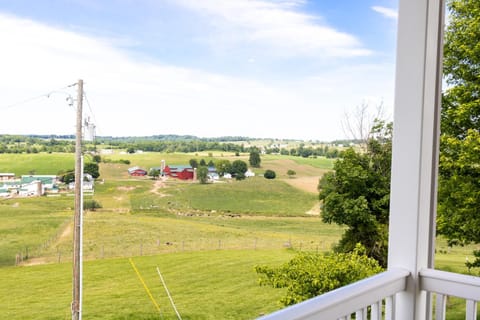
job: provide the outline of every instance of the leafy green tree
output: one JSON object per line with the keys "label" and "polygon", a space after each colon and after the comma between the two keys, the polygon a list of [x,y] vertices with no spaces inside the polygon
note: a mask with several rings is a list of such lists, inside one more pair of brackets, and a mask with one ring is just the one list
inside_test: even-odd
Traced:
{"label": "leafy green tree", "polygon": [[240,160],[236,160],[232,162],[231,170],[230,172],[237,180],[241,180],[245,179],[245,173],[248,169],[247,163],[244,161]]}
{"label": "leafy green tree", "polygon": [[92,159],[95,163],[100,163],[101,161],[102,160],[100,155],[94,155],[93,154]]}
{"label": "leafy green tree", "polygon": [[352,251],[347,253],[332,253],[322,254],[303,252],[299,253],[291,260],[280,267],[258,266],[255,267],[256,271],[261,277],[259,281],[261,285],[270,285],[276,288],[286,288],[286,294],[280,301],[285,305],[292,305],[327,292],[373,275],[383,271],[376,260],[365,255],[365,249],[360,245],[356,245]]}
{"label": "leafy green tree", "polygon": [[208,172],[209,172],[207,167],[205,166],[199,166],[197,170],[197,178],[201,184],[206,184],[208,181]]}
{"label": "leafy green tree", "polygon": [[230,161],[228,160],[218,160],[215,165],[216,170],[219,175],[220,176],[224,176],[225,173],[229,173],[231,172],[231,168],[232,166]]}
{"label": "leafy green tree", "polygon": [[100,175],[99,171],[99,167],[98,163],[93,162],[89,162],[84,164],[84,173],[87,173],[91,175],[95,179],[99,177]]}
{"label": "leafy green tree", "polygon": [[275,179],[276,175],[275,171],[268,169],[267,169],[264,174],[264,177],[267,179]]}
{"label": "leafy green tree", "polygon": [[322,220],[327,223],[334,223],[348,227],[336,248],[337,252],[349,252],[353,250],[357,243],[361,243],[366,249],[367,256],[377,259],[382,266],[387,266],[389,205],[391,157],[391,137],[392,125],[381,122],[377,122],[374,127],[375,133],[374,138],[368,140],[366,153],[360,153],[350,149],[346,150],[342,159],[337,160],[334,165],[334,171],[325,174],[320,181],[318,188],[320,192],[319,197],[322,201]]}
{"label": "leafy green tree", "polygon": [[126,151],[127,153],[131,154],[135,153],[135,149],[132,147],[128,147]]}
{"label": "leafy green tree", "polygon": [[215,165],[213,161],[214,160],[210,160],[207,165],[209,167],[215,167]]}
{"label": "leafy green tree", "polygon": [[199,166],[207,166],[206,161],[202,158],[199,163]]}
{"label": "leafy green tree", "polygon": [[259,168],[261,163],[261,160],[259,151],[256,149],[255,149],[251,151],[249,157],[249,163],[252,167]]}
{"label": "leafy green tree", "polygon": [[479,148],[480,144],[480,31],[480,2],[476,0],[449,0],[447,4],[449,9],[450,17],[445,35],[444,56],[444,72],[446,80],[449,86],[443,96],[441,116],[440,157],[439,176],[438,209],[437,225],[439,233],[445,235],[451,244],[480,243],[480,217],[478,210],[480,203],[480,156]]}
{"label": "leafy green tree", "polygon": [[68,184],[74,181],[75,179],[75,174],[73,169],[64,174],[60,177],[60,180],[66,184]]}
{"label": "leafy green tree", "polygon": [[152,177],[153,179],[157,179],[160,175],[160,170],[152,168],[151,170],[150,168],[148,175]]}
{"label": "leafy green tree", "polygon": [[191,159],[190,158],[189,163],[192,168],[198,168],[198,161],[195,159]]}

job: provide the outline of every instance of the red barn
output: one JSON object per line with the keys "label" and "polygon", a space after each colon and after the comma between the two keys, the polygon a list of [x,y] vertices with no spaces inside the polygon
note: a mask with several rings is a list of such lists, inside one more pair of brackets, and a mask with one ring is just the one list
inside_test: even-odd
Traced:
{"label": "red barn", "polygon": [[133,167],[128,169],[128,172],[130,176],[143,176],[147,175],[147,171],[138,167]]}
{"label": "red barn", "polygon": [[164,175],[183,180],[193,179],[194,177],[194,170],[191,166],[177,165],[166,165],[163,171]]}

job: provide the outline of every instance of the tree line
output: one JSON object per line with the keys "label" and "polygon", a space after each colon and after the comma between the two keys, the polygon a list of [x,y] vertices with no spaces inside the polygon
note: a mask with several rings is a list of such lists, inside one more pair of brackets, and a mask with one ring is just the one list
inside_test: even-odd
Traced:
{"label": "tree line", "polygon": [[[127,150],[128,153],[133,153],[137,151],[175,153],[173,152],[188,153],[215,150],[227,152],[233,152],[237,154],[259,150],[256,146],[245,147],[244,143],[239,143],[239,141],[251,141],[251,139],[243,137],[199,138],[192,136],[186,136],[164,135],[166,136],[138,137],[124,137],[120,138],[110,137],[100,137],[96,139],[95,143],[85,144],[84,149],[88,151],[96,151],[98,145],[103,145],[113,149],[120,149]],[[75,153],[75,141],[73,136],[51,136],[29,135],[0,135],[0,154],[5,153],[33,153],[46,152]],[[341,157],[341,150],[327,145],[315,147],[305,145],[305,143],[300,143],[298,147],[286,148],[281,148],[274,145],[263,147],[263,151],[267,154],[278,154],[304,157],[306,158],[311,157],[324,156],[328,158],[336,158]]]}

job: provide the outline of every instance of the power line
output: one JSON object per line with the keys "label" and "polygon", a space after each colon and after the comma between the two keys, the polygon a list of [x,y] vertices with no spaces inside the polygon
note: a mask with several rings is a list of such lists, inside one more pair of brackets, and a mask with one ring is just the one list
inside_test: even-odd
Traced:
{"label": "power line", "polygon": [[76,85],[76,83],[72,84],[64,87],[49,91],[49,92],[39,95],[28,98],[14,103],[9,105],[3,106],[0,107],[0,110],[5,110],[14,108],[25,104],[32,101],[37,100],[44,97],[49,98],[51,94],[58,93],[64,93],[69,95],[71,95],[66,92],[61,91],[67,89]]}

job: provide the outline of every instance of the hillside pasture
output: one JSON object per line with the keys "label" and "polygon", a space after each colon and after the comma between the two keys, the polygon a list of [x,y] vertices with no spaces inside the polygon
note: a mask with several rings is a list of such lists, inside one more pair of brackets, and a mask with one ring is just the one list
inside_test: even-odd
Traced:
{"label": "hillside pasture", "polygon": [[198,183],[182,182],[169,179],[166,183],[166,187],[162,188],[162,196],[151,192],[147,193],[136,190],[131,193],[131,207],[134,212],[156,211],[180,214],[198,213],[215,214],[220,213],[246,215],[291,216],[303,216],[316,203],[317,199],[315,195],[295,188],[282,181],[274,181],[265,179],[261,177],[255,177],[240,181],[230,180],[226,182],[202,185]]}

